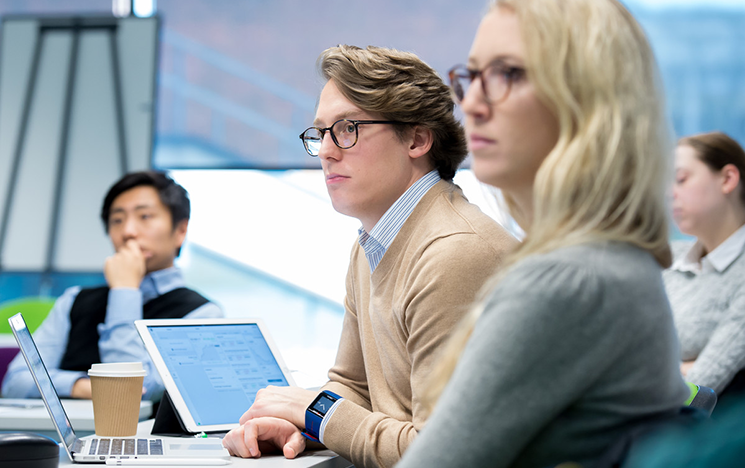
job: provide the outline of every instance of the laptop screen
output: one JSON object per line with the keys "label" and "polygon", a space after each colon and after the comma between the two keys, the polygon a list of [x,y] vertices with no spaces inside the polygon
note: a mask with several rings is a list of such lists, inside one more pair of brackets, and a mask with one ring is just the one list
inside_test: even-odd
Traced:
{"label": "laptop screen", "polygon": [[289,384],[257,324],[253,323],[230,323],[169,326],[148,325],[147,329],[189,410],[196,424],[201,426],[236,423],[253,402],[258,390],[270,385],[285,386]]}
{"label": "laptop screen", "polygon": [[72,427],[39,353],[23,318],[19,313],[9,319],[10,325],[29,368],[51,416],[66,446],[70,447],[76,440]]}

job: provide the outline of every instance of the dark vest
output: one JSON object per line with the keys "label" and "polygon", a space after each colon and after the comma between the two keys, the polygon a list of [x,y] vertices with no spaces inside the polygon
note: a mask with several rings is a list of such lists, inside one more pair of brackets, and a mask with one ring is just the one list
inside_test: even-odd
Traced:
{"label": "dark vest", "polygon": [[[70,311],[70,329],[67,346],[59,367],[63,370],[86,371],[91,368],[91,364],[101,362],[98,343],[100,337],[97,328],[98,324],[105,322],[109,289],[106,285],[98,288],[82,289],[77,296]],[[143,307],[143,319],[150,319],[181,318],[210,301],[198,293],[187,288],[178,288],[148,301]]]}

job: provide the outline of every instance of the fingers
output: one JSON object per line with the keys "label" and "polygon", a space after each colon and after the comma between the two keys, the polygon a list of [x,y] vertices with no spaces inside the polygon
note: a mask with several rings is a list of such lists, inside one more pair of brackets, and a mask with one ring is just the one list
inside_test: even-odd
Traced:
{"label": "fingers", "polygon": [[235,456],[243,458],[253,458],[245,442],[245,426],[240,426],[232,430],[223,438],[223,446],[227,449],[231,456]]}
{"label": "fingers", "polygon": [[130,239],[112,256],[106,259],[104,267],[104,274],[108,283],[111,288],[138,288],[142,280],[146,273],[146,261],[142,251],[139,245],[134,239]]}
{"label": "fingers", "polygon": [[228,433],[222,443],[231,455],[246,458],[257,458],[261,456],[260,444],[266,450],[281,449],[286,458],[294,458],[305,450],[305,440],[297,427],[285,420],[267,417],[253,419]]}
{"label": "fingers", "polygon": [[[305,439],[298,428],[290,422],[282,419],[274,418],[260,418],[249,421],[246,425],[246,432],[251,431],[256,434],[256,439],[262,441],[270,441],[274,447],[282,448],[284,455],[288,458],[293,458],[304,451],[305,447]],[[253,447],[249,447],[249,451],[253,451]],[[255,449],[258,453],[258,444]]]}
{"label": "fingers", "polygon": [[[258,445],[259,435],[259,427],[260,423],[256,420],[253,420],[244,425],[245,429],[244,436],[244,442],[245,446],[249,453],[253,457],[257,457],[261,455]],[[264,428],[264,433],[266,432],[266,428]]]}
{"label": "fingers", "polygon": [[283,454],[286,458],[290,459],[294,458],[305,450],[306,446],[306,439],[299,431],[292,434],[285,444],[283,448]]}
{"label": "fingers", "polygon": [[244,424],[249,420],[251,419],[251,416],[249,415],[250,411],[250,409],[243,414],[239,420],[239,424],[243,425]]}
{"label": "fingers", "polygon": [[139,245],[135,239],[128,239],[123,246],[122,249],[126,249],[131,251],[134,252],[141,252]]}

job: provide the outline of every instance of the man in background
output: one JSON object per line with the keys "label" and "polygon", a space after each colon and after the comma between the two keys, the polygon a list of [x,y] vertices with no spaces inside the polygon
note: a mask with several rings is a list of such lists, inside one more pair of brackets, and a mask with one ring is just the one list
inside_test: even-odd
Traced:
{"label": "man in background", "polygon": [[[185,287],[182,273],[174,265],[186,235],[190,214],[190,202],[186,190],[162,172],[147,171],[127,174],[112,186],[104,199],[100,217],[116,252],[104,262],[104,272],[107,285],[94,288],[71,287],[59,297],[46,319],[34,334],[34,339],[60,397],[91,398],[91,384],[86,372],[93,363],[142,361],[147,372],[143,385],[144,398],[158,400],[163,392],[163,385],[132,322],[139,319],[219,317],[223,315],[219,307],[196,292]],[[37,388],[20,353],[10,364],[2,384],[2,396],[14,398],[29,398],[40,397]]]}

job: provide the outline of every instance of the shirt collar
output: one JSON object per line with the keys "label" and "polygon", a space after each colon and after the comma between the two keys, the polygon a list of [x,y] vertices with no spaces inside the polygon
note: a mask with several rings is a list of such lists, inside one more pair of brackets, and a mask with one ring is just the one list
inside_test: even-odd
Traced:
{"label": "shirt collar", "polygon": [[143,304],[159,296],[167,293],[175,289],[185,285],[181,270],[174,266],[164,269],[152,272],[146,275],[143,279],[139,288],[142,293]]}
{"label": "shirt collar", "polygon": [[[437,170],[433,170],[418,180],[399,197],[375,225],[368,234],[361,226],[358,231],[359,235],[358,242],[363,248],[370,263],[372,273],[383,254],[379,253],[382,248],[383,253],[389,248],[401,228],[423,196],[441,179]],[[370,260],[373,255],[378,260]]]}
{"label": "shirt collar", "polygon": [[672,267],[673,269],[684,272],[692,272],[697,274],[715,271],[720,273],[727,269],[741,254],[745,246],[745,226],[742,226],[710,253],[703,257],[704,247],[699,241],[695,242],[684,256],[675,262]]}
{"label": "shirt collar", "polygon": [[706,257],[711,264],[718,272],[722,272],[730,266],[739,256],[742,252],[745,245],[745,226],[742,226],[710,253]]}

